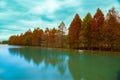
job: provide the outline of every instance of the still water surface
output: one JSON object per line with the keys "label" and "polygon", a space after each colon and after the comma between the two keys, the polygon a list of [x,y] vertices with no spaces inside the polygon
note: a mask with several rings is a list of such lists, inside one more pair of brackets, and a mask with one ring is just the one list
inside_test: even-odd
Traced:
{"label": "still water surface", "polygon": [[[53,49],[47,48],[29,47],[12,46],[4,45],[0,45],[0,80],[120,80],[120,56],[104,55],[95,55],[88,51],[79,52],[68,50]],[[86,53],[88,54],[83,54]]]}

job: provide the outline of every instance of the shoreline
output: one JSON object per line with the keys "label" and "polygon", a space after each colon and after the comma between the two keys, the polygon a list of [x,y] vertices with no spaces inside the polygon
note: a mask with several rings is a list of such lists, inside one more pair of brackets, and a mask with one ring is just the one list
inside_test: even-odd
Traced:
{"label": "shoreline", "polygon": [[[92,54],[103,55],[116,55],[120,56],[120,52],[119,51],[115,51],[105,50],[96,50],[90,49],[92,50],[86,49],[77,49],[63,48],[58,48],[46,47],[34,46],[30,46],[16,45],[12,45],[6,44],[2,44],[2,45],[15,46],[27,47],[38,48],[52,49],[56,49],[66,51],[67,50],[74,51],[79,53],[83,53],[84,52],[86,54]],[[0,43],[0,45],[1,45],[1,44]],[[88,52],[89,52],[90,53],[88,53]],[[113,53],[114,53],[115,54],[113,54]]]}

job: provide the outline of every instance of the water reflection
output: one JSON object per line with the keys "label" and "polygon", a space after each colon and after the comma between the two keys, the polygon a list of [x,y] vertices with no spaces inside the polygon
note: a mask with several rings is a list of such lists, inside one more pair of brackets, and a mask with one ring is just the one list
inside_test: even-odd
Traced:
{"label": "water reflection", "polygon": [[[49,65],[53,65],[51,66],[55,68],[57,67],[58,70],[61,75],[67,74],[71,74],[72,75],[68,76],[67,77],[68,80],[71,80],[73,78],[75,80],[119,80],[120,78],[120,73],[117,72],[120,70],[120,57],[110,56],[105,56],[93,55],[83,54],[83,52],[81,52],[82,54],[72,51],[64,51],[53,49],[38,48],[26,47],[22,47],[20,48],[9,48],[9,52],[13,55],[18,55],[25,58],[27,62],[33,61],[35,65],[38,65],[44,62],[46,67]],[[65,78],[61,80],[67,80]],[[66,72],[67,68],[69,71]],[[70,77],[72,76],[72,78]]]}
{"label": "water reflection", "polygon": [[34,48],[26,47],[22,47],[24,48],[9,48],[10,53],[14,55],[18,55],[25,58],[26,61],[30,62],[32,60],[35,65],[38,65],[43,62],[45,63],[45,66],[52,65],[54,67],[58,66],[57,67],[58,69],[61,74],[64,74],[67,67],[67,61],[68,55],[65,53],[61,54],[60,55],[61,51],[56,51],[58,50],[54,51],[49,49],[50,50],[46,49]]}
{"label": "water reflection", "polygon": [[120,71],[118,71],[117,76],[117,80],[120,80]]}
{"label": "water reflection", "polygon": [[73,55],[75,54],[70,54],[69,57],[69,69],[71,73],[73,78],[76,80],[120,80],[118,79],[117,78],[117,73],[120,69],[120,57],[106,56],[93,55],[79,54]]}

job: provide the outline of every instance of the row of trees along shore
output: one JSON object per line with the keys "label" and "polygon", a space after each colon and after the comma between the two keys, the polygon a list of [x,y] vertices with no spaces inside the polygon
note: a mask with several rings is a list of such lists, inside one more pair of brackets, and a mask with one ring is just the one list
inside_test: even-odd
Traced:
{"label": "row of trees along shore", "polygon": [[76,14],[68,29],[66,29],[64,22],[61,22],[57,29],[55,28],[51,28],[53,29],[45,28],[47,29],[43,31],[43,30],[39,28],[35,28],[33,31],[29,30],[22,34],[18,35],[13,35],[9,38],[9,42],[7,42],[11,45],[17,45],[34,46],[48,47],[57,48],[67,48],[78,49],[103,50],[120,51],[120,17],[119,13],[114,9],[116,8],[111,8],[108,12],[106,16],[104,16],[103,12],[98,8],[93,18],[89,12],[81,21],[81,19],[78,14]]}

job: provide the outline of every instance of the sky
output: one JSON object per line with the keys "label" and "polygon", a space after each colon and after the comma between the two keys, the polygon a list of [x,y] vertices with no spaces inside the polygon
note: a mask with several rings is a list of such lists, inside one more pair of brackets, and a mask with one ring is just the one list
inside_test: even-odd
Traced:
{"label": "sky", "polygon": [[38,27],[44,30],[46,27],[51,28],[56,27],[56,29],[61,22],[62,21],[64,21],[65,24],[67,28],[68,28],[71,22],[74,17],[75,14],[78,13],[82,20],[85,17],[88,12],[90,12],[92,15],[92,17],[95,13],[97,8],[100,8],[103,12],[106,15],[109,9],[110,9],[113,7],[115,7],[118,12],[120,11],[120,0],[0,0],[0,41],[3,40],[7,40],[11,35],[15,35],[23,33],[29,29],[33,30],[33,29]]}

